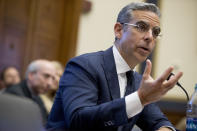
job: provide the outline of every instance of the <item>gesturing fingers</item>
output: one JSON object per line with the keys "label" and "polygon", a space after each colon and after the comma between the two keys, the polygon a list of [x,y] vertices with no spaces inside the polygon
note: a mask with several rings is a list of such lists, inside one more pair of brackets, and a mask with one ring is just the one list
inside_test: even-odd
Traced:
{"label": "gesturing fingers", "polygon": [[166,80],[172,71],[173,69],[173,67],[169,67],[162,75],[155,80],[150,80],[151,78],[150,74],[151,72],[151,64],[150,60],[147,60],[146,63],[146,67],[144,72],[142,81],[141,82],[140,87],[138,91],[138,94],[140,98],[142,104],[144,105],[148,104],[152,102],[158,101],[164,95],[175,85],[182,75],[182,72],[177,73],[175,76],[171,77],[169,81]]}
{"label": "gesturing fingers", "polygon": [[169,67],[160,77],[156,79],[156,81],[158,84],[162,84],[168,77],[172,71],[173,69],[173,67]]}
{"label": "gesturing fingers", "polygon": [[148,79],[151,73],[152,64],[150,60],[148,58],[146,61],[146,65],[144,73],[143,72],[143,77],[145,80]]}
{"label": "gesturing fingers", "polygon": [[172,77],[165,83],[164,82],[164,87],[167,87],[171,88],[176,84],[183,74],[184,73],[180,72],[178,73]]}

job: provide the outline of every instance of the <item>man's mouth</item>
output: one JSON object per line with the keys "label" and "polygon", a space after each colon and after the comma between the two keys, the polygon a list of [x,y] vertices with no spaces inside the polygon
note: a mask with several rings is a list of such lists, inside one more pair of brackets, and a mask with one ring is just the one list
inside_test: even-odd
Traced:
{"label": "man's mouth", "polygon": [[143,49],[147,51],[149,51],[149,49],[145,47],[140,47]]}
{"label": "man's mouth", "polygon": [[150,49],[146,47],[140,47],[138,48],[141,54],[144,55],[148,55],[150,53]]}

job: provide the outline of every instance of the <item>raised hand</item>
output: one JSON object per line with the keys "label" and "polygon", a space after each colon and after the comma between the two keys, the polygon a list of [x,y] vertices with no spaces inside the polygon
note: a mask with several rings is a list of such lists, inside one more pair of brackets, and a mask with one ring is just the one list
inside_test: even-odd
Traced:
{"label": "raised hand", "polygon": [[169,76],[173,69],[173,67],[169,67],[162,75],[155,80],[150,76],[151,72],[152,65],[150,60],[147,60],[146,62],[146,66],[140,86],[140,88],[138,90],[138,94],[140,98],[142,105],[146,105],[150,103],[155,102],[161,99],[170,89],[174,87],[174,86],[181,77],[183,73],[181,72],[178,73],[172,77],[167,81],[166,80],[168,76]]}

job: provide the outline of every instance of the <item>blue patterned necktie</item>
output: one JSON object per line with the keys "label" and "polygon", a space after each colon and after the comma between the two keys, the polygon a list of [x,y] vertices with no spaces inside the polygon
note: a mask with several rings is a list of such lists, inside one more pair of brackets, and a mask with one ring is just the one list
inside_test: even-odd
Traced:
{"label": "blue patterned necktie", "polygon": [[127,82],[126,90],[124,96],[126,96],[132,93],[134,90],[132,87],[133,75],[133,71],[129,70],[131,71],[128,71],[126,72]]}
{"label": "blue patterned necktie", "polygon": [[[132,93],[133,91],[134,93],[134,88],[132,88],[133,75],[133,71],[129,70],[131,71],[128,71],[126,72],[127,82],[126,90],[124,96],[126,96]],[[123,125],[119,127],[118,126],[118,131],[131,131],[132,130],[131,127],[131,123],[129,123],[124,125]],[[132,120],[131,118],[129,121]]]}

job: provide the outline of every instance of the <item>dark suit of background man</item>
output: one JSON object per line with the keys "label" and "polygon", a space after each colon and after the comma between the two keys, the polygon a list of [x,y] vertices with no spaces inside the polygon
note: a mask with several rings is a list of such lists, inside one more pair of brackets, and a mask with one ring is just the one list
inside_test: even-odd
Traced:
{"label": "dark suit of background man", "polygon": [[[119,14],[115,26],[114,24],[115,41],[113,46],[105,51],[87,54],[76,57],[70,60],[67,65],[64,73],[60,81],[60,86],[47,124],[47,128],[53,130],[67,129],[76,131],[80,130],[89,131],[130,131],[135,124],[145,131],[153,131],[157,130],[162,131],[174,130],[173,126],[154,103],[157,101],[171,89],[182,75],[181,71],[168,81],[165,81],[174,68],[172,67],[167,68],[162,75],[155,80],[150,76],[151,70],[151,62],[147,58],[154,48],[156,40],[160,33],[159,10],[154,4],[142,3],[131,3],[122,9]],[[135,66],[146,60],[146,64],[145,72],[142,76],[135,72],[131,72]]]}
{"label": "dark suit of background man", "polygon": [[49,88],[51,88],[52,87],[54,78],[55,72],[54,66],[52,65],[50,61],[46,60],[36,60],[32,62],[31,62],[26,72],[26,79],[20,83],[11,87],[7,88],[5,91],[6,93],[10,93],[15,95],[31,99],[32,100],[36,103],[37,103],[40,108],[41,114],[42,114],[43,122],[45,125],[47,120],[48,114],[44,105],[43,102],[39,96],[39,94],[42,94],[47,92]]}

